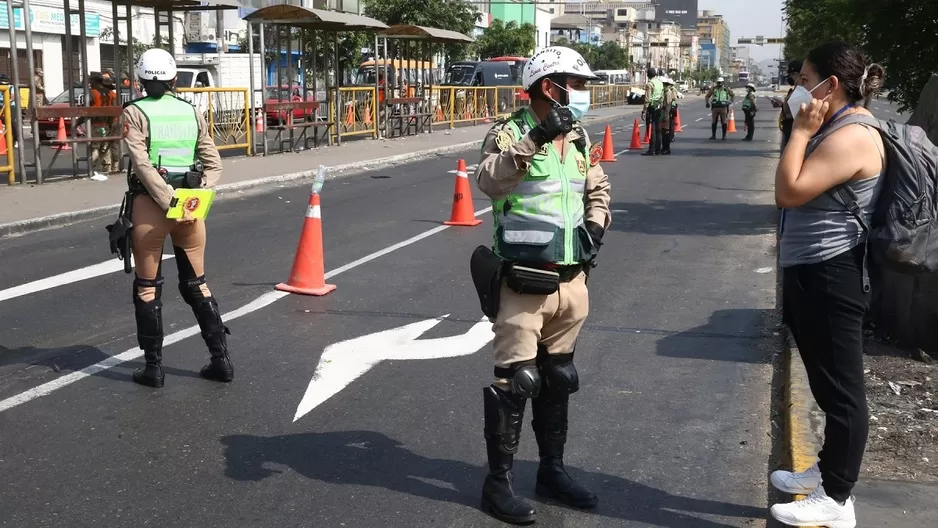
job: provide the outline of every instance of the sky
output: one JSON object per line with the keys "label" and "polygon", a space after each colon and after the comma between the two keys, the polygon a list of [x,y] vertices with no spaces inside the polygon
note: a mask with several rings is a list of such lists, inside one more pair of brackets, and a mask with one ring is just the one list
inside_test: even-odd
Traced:
{"label": "sky", "polygon": [[[722,14],[730,29],[731,45],[735,46],[738,38],[762,35],[767,38],[774,37],[784,37],[782,25],[782,6],[783,0],[698,0],[698,10],[713,10],[718,14]],[[751,58],[755,62],[761,62],[767,59],[777,58],[780,52],[781,45],[749,45]]]}

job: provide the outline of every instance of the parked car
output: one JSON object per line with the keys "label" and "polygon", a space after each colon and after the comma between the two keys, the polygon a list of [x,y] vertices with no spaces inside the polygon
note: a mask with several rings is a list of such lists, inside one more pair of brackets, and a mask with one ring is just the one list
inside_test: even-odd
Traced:
{"label": "parked car", "polygon": [[[41,139],[56,139],[58,132],[59,120],[54,118],[44,119],[38,121],[39,134]],[[49,101],[48,107],[63,108],[69,107],[69,89],[61,93]],[[75,87],[70,90],[76,106],[84,106],[84,91],[82,87]],[[71,137],[71,119],[67,117],[63,119],[67,137]],[[78,137],[83,135],[79,129]]]}
{"label": "parked car", "polygon": [[[301,87],[294,85],[292,90],[286,86],[281,86],[278,94],[278,88],[275,86],[267,86],[265,96],[265,105],[273,103],[284,102],[301,102],[304,100],[301,95]],[[274,108],[266,109],[266,119],[269,124],[286,124],[288,114],[286,110],[278,110]],[[297,108],[292,111],[293,122],[301,122],[309,119],[314,113],[312,110]],[[310,101],[316,99],[310,95],[305,100]]]}

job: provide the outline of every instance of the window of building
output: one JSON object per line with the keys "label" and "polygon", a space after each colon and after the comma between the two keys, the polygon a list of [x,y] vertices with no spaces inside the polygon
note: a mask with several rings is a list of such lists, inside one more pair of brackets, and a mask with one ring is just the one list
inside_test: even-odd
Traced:
{"label": "window of building", "polygon": [[617,9],[617,16],[628,16],[628,9]]}

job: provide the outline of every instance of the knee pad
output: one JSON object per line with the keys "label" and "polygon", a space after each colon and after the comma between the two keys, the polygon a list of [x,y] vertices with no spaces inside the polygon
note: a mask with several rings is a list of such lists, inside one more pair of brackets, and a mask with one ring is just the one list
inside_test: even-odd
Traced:
{"label": "knee pad", "polygon": [[178,288],[182,298],[188,305],[194,308],[205,299],[209,299],[211,297],[206,297],[202,291],[201,286],[206,285],[206,279],[204,275],[190,279],[180,279]]}
{"label": "knee pad", "polygon": [[[161,289],[162,279],[158,278],[152,280],[136,278],[134,282],[134,300],[138,345],[145,350],[161,346],[163,341]],[[149,302],[140,298],[138,288],[155,288],[155,298]]]}
{"label": "knee pad", "polygon": [[541,376],[538,370],[535,360],[532,360],[513,364],[509,367],[495,367],[494,372],[496,378],[505,378],[510,380],[511,388],[513,393],[526,398],[536,398],[540,392],[541,386]]}
{"label": "knee pad", "polygon": [[579,387],[578,373],[573,363],[573,353],[568,354],[558,354],[549,356],[540,366],[541,374],[544,381],[545,389],[549,394],[563,395],[575,393]]}

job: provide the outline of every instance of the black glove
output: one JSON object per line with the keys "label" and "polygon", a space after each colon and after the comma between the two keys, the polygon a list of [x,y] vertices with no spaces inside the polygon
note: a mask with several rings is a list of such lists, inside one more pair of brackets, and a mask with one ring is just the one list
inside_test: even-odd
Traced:
{"label": "black glove", "polygon": [[562,107],[552,108],[545,118],[544,122],[533,128],[528,134],[538,147],[540,147],[553,140],[561,134],[565,135],[572,131],[574,123],[573,115],[569,108]]}
{"label": "black glove", "polygon": [[706,108],[709,109],[711,108],[711,104],[710,103],[706,103]]}
{"label": "black glove", "polygon": [[597,248],[602,245],[602,238],[603,238],[605,229],[598,224],[592,221],[586,221],[585,226],[594,244]]}

